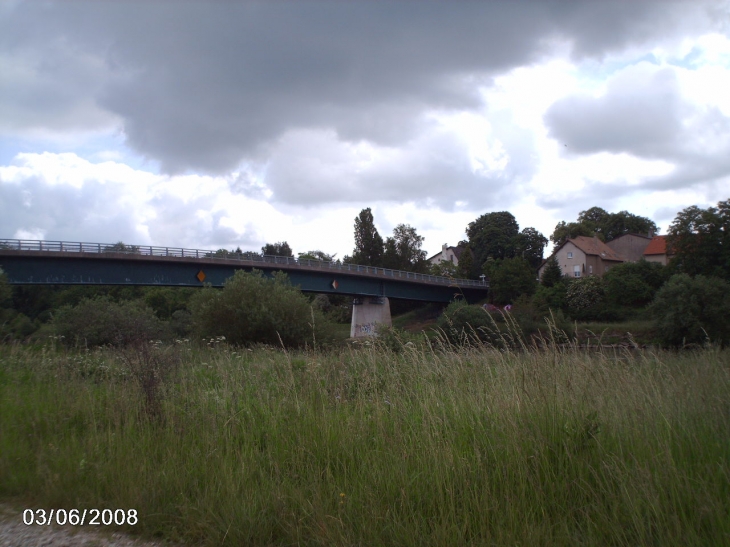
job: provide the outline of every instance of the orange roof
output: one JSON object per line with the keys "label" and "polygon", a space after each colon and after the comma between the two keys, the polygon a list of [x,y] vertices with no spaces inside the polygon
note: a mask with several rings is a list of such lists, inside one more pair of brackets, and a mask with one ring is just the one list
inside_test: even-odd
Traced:
{"label": "orange roof", "polygon": [[587,255],[595,255],[600,256],[603,260],[618,261],[623,262],[627,260],[617,253],[603,242],[597,238],[584,236],[577,236],[579,237],[567,239]]}
{"label": "orange roof", "polygon": [[649,244],[644,251],[643,255],[662,255],[666,254],[666,236],[654,236]]}

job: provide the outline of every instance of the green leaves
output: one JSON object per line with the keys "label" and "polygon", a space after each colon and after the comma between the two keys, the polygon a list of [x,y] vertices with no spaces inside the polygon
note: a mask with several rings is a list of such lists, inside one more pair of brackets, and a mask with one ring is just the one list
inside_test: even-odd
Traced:
{"label": "green leaves", "polygon": [[291,285],[286,275],[277,271],[272,278],[265,277],[261,270],[250,273],[239,271],[226,282],[223,289],[205,288],[193,297],[190,306],[196,331],[201,336],[208,338],[223,336],[230,344],[243,345],[259,343],[277,346],[298,346],[324,336],[328,325],[320,310],[312,309],[307,299],[299,290]]}
{"label": "green leaves", "polygon": [[664,346],[679,347],[689,344],[702,344],[707,341],[727,343],[730,338],[730,284],[718,278],[706,277],[699,275],[693,278],[686,274],[679,274],[672,277],[658,292],[650,310],[655,319],[660,339]]}

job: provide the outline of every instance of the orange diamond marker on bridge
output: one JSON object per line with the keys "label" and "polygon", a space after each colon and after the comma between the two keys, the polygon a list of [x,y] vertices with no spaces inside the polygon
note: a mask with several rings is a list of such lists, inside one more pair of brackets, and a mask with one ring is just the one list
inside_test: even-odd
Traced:
{"label": "orange diamond marker on bridge", "polygon": [[339,284],[337,280],[334,280],[331,285],[335,290],[337,290],[339,286]]}
{"label": "orange diamond marker on bridge", "polygon": [[206,276],[204,272],[201,270],[197,273],[196,277],[201,283],[205,280]]}

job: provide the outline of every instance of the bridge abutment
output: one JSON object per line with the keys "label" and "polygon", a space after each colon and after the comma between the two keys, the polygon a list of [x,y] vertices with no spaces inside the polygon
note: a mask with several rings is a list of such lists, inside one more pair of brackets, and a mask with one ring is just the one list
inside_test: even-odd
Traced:
{"label": "bridge abutment", "polygon": [[356,298],[353,303],[353,307],[350,337],[354,338],[372,336],[376,335],[376,327],[378,324],[392,326],[389,302],[387,297],[367,297]]}

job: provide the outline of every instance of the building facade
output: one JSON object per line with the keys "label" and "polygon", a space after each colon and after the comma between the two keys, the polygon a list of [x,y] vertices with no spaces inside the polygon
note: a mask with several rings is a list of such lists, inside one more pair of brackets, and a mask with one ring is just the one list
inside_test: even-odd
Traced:
{"label": "building facade", "polygon": [[[603,276],[612,266],[628,261],[596,237],[579,236],[579,237],[569,239],[558,248],[553,255],[557,258],[558,263],[564,276],[576,278],[592,275]],[[547,263],[543,263],[538,272],[540,279]]]}

